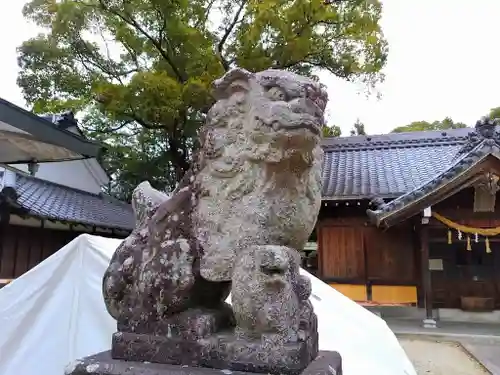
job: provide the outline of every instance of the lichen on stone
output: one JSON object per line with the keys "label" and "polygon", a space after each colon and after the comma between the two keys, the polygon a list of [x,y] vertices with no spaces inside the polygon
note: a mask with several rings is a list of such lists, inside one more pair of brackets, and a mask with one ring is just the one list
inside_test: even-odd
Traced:
{"label": "lichen on stone", "polygon": [[[321,202],[321,169],[323,153],[320,144],[327,95],[322,85],[308,78],[291,73],[272,69],[257,73],[235,68],[214,83],[215,103],[208,113],[206,123],[200,131],[200,149],[194,157],[191,168],[170,195],[159,192],[144,181],[134,190],[132,204],[136,217],[136,227],[115,252],[103,280],[103,294],[108,311],[118,322],[120,331],[158,335],[192,333],[192,338],[216,333],[225,319],[225,328],[233,322],[232,311],[225,306],[224,301],[233,287],[233,302],[240,330],[253,334],[275,334],[283,341],[296,339],[302,317],[313,312],[306,300],[310,294],[310,285],[298,275],[299,262],[297,250],[302,249],[315,225]],[[274,267],[284,272],[281,276],[265,274]],[[251,295],[259,302],[250,302]],[[256,287],[248,290],[248,284]]]}

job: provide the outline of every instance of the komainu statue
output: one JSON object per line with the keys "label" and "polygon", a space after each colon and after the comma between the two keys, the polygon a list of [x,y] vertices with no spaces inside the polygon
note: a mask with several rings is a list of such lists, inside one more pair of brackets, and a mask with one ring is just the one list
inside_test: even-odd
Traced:
{"label": "komainu statue", "polygon": [[[157,192],[147,183],[140,184],[133,193],[133,205],[136,216],[136,228],[115,252],[103,280],[103,292],[108,312],[118,321],[118,331],[113,337],[113,358],[175,364],[183,364],[261,372],[299,373],[317,354],[317,321],[308,298],[311,292],[309,280],[299,275],[299,254],[314,227],[320,206],[322,151],[320,144],[327,94],[319,83],[293,73],[275,70],[253,73],[235,68],[214,83],[215,102],[200,133],[200,148],[191,168],[170,196]],[[224,302],[232,291],[232,307]]]}

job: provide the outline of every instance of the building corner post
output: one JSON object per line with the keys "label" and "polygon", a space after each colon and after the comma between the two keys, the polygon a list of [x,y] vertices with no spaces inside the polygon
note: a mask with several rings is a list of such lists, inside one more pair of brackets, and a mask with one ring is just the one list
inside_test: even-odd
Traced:
{"label": "building corner post", "polygon": [[425,317],[423,321],[423,328],[437,328],[437,323],[433,315],[433,304],[432,287],[431,274],[429,264],[429,223],[431,215],[431,207],[427,207],[423,212],[420,228],[421,266],[421,284],[424,297],[425,313]]}

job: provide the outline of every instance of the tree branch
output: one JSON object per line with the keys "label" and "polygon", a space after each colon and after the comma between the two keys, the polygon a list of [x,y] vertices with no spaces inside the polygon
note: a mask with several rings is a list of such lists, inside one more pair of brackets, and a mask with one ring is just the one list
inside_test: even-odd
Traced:
{"label": "tree branch", "polygon": [[158,130],[163,128],[163,126],[159,125],[153,125],[146,122],[140,118],[134,113],[126,113],[126,112],[122,114],[124,115],[131,118],[132,119],[140,125],[145,128],[149,130]]}
{"label": "tree branch", "polygon": [[[158,130],[163,128],[163,126],[159,125],[153,125],[145,121],[136,115],[134,110],[132,106],[130,105],[129,104],[130,112],[124,111],[120,111],[118,114],[121,116],[127,117],[134,121],[138,124],[144,128],[151,130]],[[99,103],[103,105],[106,105],[106,100],[98,96],[94,97],[94,99]],[[132,121],[128,122],[129,123]]]}
{"label": "tree branch", "polygon": [[129,121],[125,121],[121,124],[115,127],[109,127],[109,128],[105,130],[96,129],[92,130],[97,133],[104,134],[114,133],[123,128],[133,122],[131,121],[133,120],[127,120]]}
{"label": "tree branch", "polygon": [[175,75],[181,83],[183,83],[187,80],[184,76],[176,66],[171,58],[166,51],[162,48],[161,43],[148,34],[130,14],[127,14],[128,18],[119,12],[108,7],[104,4],[105,0],[98,0],[103,10],[107,11],[114,15],[118,17],[124,22],[129,25],[135,28],[151,43],[170,66]]}
{"label": "tree branch", "polygon": [[[88,67],[86,63],[92,65],[103,73],[116,80],[123,85],[122,77],[138,71],[135,67],[125,71],[119,71],[114,67],[112,65],[113,61],[110,59],[111,64],[105,64],[105,61],[99,61],[101,60],[88,45],[80,36],[75,37],[75,41],[70,45],[73,49],[75,56],[79,57],[79,62],[90,72],[92,72],[92,68]],[[81,51],[82,48],[86,51]]]}
{"label": "tree branch", "polygon": [[302,59],[294,61],[289,62],[286,64],[282,64],[279,62],[275,62],[277,63],[273,64],[272,69],[280,69],[284,70],[285,69],[289,69],[297,65],[302,63],[306,63],[308,58],[314,55],[314,53],[310,53],[306,55],[305,55]]}
{"label": "tree branch", "polygon": [[210,12],[216,0],[211,0],[207,6],[204,16],[196,23],[195,24],[195,28],[197,29],[206,23],[208,19],[209,15]]}
{"label": "tree branch", "polygon": [[169,146],[167,152],[171,155],[173,163],[176,178],[177,182],[181,180],[185,172],[189,169],[190,165],[186,158],[187,155],[183,152],[178,150],[184,150],[183,142],[179,140],[174,137],[168,137],[167,141]]}
{"label": "tree branch", "polygon": [[224,34],[219,42],[217,46],[217,54],[223,66],[226,71],[230,69],[230,65],[226,60],[223,55],[224,44],[225,44],[234,28],[237,23],[244,8],[247,3],[247,0],[241,0],[241,3],[231,23],[225,30]]}

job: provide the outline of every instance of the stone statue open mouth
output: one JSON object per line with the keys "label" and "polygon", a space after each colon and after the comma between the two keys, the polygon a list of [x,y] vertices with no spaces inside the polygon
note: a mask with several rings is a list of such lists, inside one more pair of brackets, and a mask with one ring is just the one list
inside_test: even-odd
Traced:
{"label": "stone statue open mouth", "polygon": [[284,270],[281,268],[276,266],[274,267],[261,266],[261,271],[265,274],[269,276],[276,277],[280,277],[284,275]]}
{"label": "stone statue open mouth", "polygon": [[298,98],[282,106],[278,105],[270,110],[272,114],[267,120],[263,115],[260,120],[272,124],[273,129],[276,131],[282,130],[289,131],[305,129],[310,131],[315,135],[319,135],[321,132],[321,128],[324,122],[323,112],[319,106],[315,101],[305,98]]}
{"label": "stone statue open mouth", "polygon": [[318,135],[320,134],[320,127],[318,122],[313,120],[311,121],[303,121],[296,123],[288,123],[284,125],[280,123],[276,122],[273,125],[273,129],[277,131],[280,130],[284,130],[289,131],[305,129],[311,131],[313,134]]}

